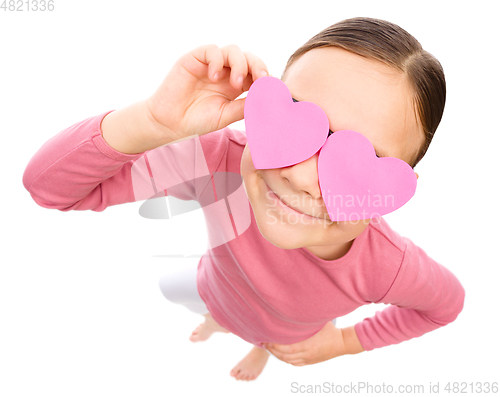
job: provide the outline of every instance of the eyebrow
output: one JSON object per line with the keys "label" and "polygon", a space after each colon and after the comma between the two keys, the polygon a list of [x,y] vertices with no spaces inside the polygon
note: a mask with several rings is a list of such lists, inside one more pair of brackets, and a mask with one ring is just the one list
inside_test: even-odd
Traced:
{"label": "eyebrow", "polygon": [[[376,148],[372,145],[374,147],[375,153],[377,156],[378,157],[391,157],[388,155],[384,152]],[[329,130],[329,133],[327,137],[329,137],[332,133],[333,135],[333,131]],[[296,102],[301,102],[296,99],[292,97],[293,101]]]}

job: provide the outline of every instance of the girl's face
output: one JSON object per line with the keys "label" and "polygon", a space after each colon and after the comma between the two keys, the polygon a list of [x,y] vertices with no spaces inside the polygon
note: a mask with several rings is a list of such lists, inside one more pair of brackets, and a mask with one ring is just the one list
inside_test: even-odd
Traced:
{"label": "girl's face", "polygon": [[[423,143],[425,137],[412,103],[413,93],[405,76],[397,70],[378,61],[365,58],[336,47],[324,47],[311,50],[304,54],[290,66],[283,80],[295,99],[314,103],[322,108],[328,117],[331,131],[346,129],[356,131],[364,135],[374,146],[377,155],[395,157],[410,163]],[[303,162],[284,168],[255,170],[247,143],[241,161],[241,172],[245,188],[260,232],[267,240],[279,248],[290,249],[304,247],[317,256],[326,260],[337,259],[347,253],[353,241],[368,225],[370,220],[359,221],[331,222],[321,195],[318,179],[318,153]],[[283,202],[297,210],[289,209]]]}

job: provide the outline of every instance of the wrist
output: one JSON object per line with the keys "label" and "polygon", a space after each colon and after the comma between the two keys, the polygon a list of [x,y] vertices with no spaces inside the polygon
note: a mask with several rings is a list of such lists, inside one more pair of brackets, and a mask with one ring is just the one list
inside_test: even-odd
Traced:
{"label": "wrist", "polygon": [[355,330],[354,325],[349,327],[343,328],[341,329],[343,337],[345,350],[344,354],[357,354],[365,351],[360,342]]}
{"label": "wrist", "polygon": [[109,146],[118,151],[127,154],[137,154],[162,146],[176,139],[169,139],[168,131],[162,130],[158,124],[151,120],[145,101],[140,101],[121,109],[116,110],[106,115],[101,122],[101,129],[103,138]]}

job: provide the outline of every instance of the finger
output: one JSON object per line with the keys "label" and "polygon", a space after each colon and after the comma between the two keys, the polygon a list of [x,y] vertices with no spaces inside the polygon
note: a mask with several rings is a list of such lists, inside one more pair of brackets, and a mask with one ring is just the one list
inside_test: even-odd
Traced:
{"label": "finger", "polygon": [[244,108],[245,98],[241,98],[230,102],[226,104],[221,116],[218,128],[219,129],[223,128],[228,125],[235,122],[244,119]]}
{"label": "finger", "polygon": [[303,365],[305,364],[305,360],[301,358],[297,359],[288,359],[286,362],[291,365],[298,366]]}
{"label": "finger", "polygon": [[278,344],[272,343],[272,348],[281,353],[286,354],[292,354],[300,352],[304,350],[300,343],[293,344],[287,345]]}
{"label": "finger", "polygon": [[290,354],[281,352],[277,350],[272,347],[271,346],[268,350],[277,358],[282,361],[289,363],[292,361],[300,360],[304,360],[304,356],[303,352],[294,353]]}
{"label": "finger", "polygon": [[294,359],[284,358],[282,361],[286,363],[294,366],[298,366],[307,365],[304,359],[302,358]]}
{"label": "finger", "polygon": [[268,72],[267,67],[263,61],[258,57],[249,51],[245,51],[244,54],[247,60],[248,70],[252,77],[252,82],[263,76],[269,76]]}
{"label": "finger", "polygon": [[282,353],[281,353],[277,351],[271,347],[270,346],[267,350],[272,354],[278,359],[282,361],[283,361],[282,357]]}
{"label": "finger", "polygon": [[209,44],[198,47],[191,52],[192,56],[198,61],[208,66],[207,75],[210,81],[214,82],[218,81],[216,74],[220,72],[224,65],[224,58],[221,49],[217,45],[213,44]]}
{"label": "finger", "polygon": [[247,77],[248,71],[248,66],[247,61],[245,56],[239,47],[233,44],[221,47],[222,54],[224,61],[224,66],[228,66],[231,70],[230,77],[230,81],[231,85],[237,89],[242,89],[243,85],[243,80]]}

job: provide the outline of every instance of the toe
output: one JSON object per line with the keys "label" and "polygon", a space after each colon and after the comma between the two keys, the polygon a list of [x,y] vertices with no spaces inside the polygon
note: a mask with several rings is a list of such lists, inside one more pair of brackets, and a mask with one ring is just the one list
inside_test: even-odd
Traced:
{"label": "toe", "polygon": [[199,330],[200,330],[200,326],[198,326],[194,331],[193,329],[192,334],[193,336],[198,334]]}

